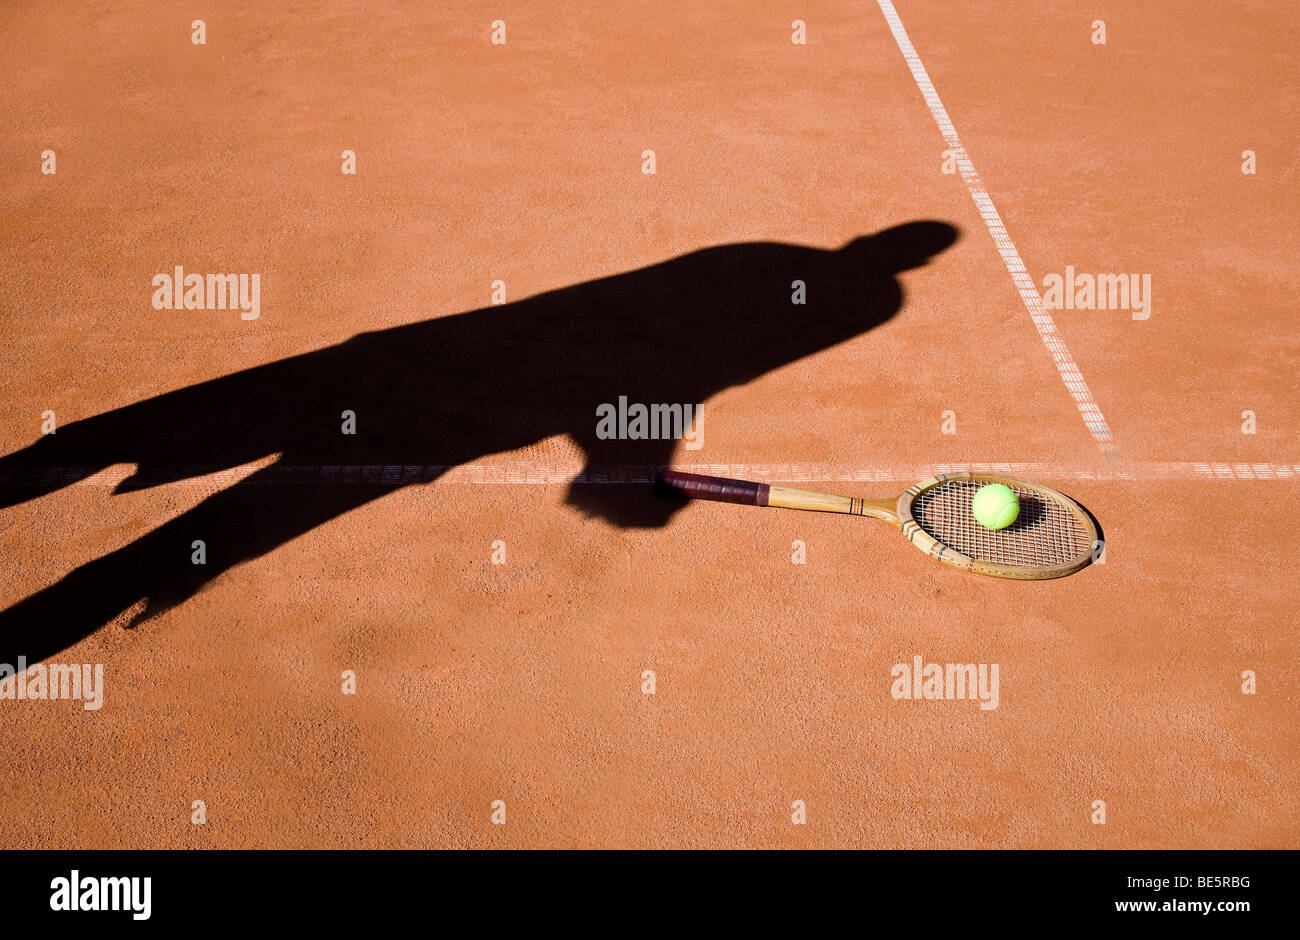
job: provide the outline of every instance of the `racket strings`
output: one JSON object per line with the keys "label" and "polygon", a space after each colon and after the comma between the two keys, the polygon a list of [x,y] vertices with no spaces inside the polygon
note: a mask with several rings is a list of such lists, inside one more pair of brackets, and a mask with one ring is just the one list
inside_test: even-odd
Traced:
{"label": "racket strings", "polygon": [[1001,530],[991,530],[976,522],[972,510],[973,496],[984,484],[977,481],[944,481],[918,494],[912,505],[912,516],[922,528],[941,543],[977,561],[1014,566],[1049,568],[1069,563],[1093,548],[1087,531],[1073,511],[1050,496],[1010,484],[1020,503],[1020,513],[1013,525]]}

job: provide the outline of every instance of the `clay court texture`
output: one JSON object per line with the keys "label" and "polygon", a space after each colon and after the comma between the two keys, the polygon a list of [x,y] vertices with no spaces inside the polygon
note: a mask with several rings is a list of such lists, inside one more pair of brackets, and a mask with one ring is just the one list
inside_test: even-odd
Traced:
{"label": "clay court texture", "polygon": [[[124,3],[6,3],[0,13],[0,158],[4,342],[0,347],[0,661],[102,666],[102,701],[0,698],[3,847],[876,847],[1277,848],[1300,844],[1295,531],[1285,521],[1300,487],[1297,298],[1297,9],[1284,3],[969,2],[459,3]],[[1034,584],[977,577],[936,563],[879,520],[655,497],[649,475],[666,464],[689,471],[876,498],[953,469],[1004,472],[1063,490],[1089,509],[1104,530],[1105,558],[1071,577]],[[702,405],[695,441],[597,434],[597,407]],[[996,672],[996,696],[895,697],[918,661]]]}

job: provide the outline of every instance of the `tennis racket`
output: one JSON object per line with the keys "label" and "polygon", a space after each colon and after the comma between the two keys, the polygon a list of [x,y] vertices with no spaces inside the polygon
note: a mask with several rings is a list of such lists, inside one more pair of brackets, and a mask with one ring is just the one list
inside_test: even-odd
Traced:
{"label": "tennis racket", "polygon": [[[1054,489],[1000,474],[963,472],[937,475],[918,482],[896,498],[864,499],[667,470],[659,473],[661,484],[690,498],[754,505],[868,516],[887,521],[902,531],[913,545],[945,564],[990,576],[1021,580],[1044,580],[1067,576],[1087,566],[1102,547],[1096,522],[1078,503]],[[1019,518],[1004,530],[989,530],[976,521],[972,512],[972,497],[984,484],[1003,483],[1015,493],[1020,504]]]}

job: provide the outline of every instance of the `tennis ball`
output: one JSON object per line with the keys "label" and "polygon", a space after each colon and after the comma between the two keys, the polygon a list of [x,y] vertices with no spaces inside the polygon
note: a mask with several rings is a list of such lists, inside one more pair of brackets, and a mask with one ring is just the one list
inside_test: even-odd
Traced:
{"label": "tennis ball", "polygon": [[984,486],[977,491],[972,502],[972,512],[978,522],[987,528],[997,530],[1005,528],[1015,521],[1019,512],[1019,503],[1014,491],[1002,484],[991,484]]}

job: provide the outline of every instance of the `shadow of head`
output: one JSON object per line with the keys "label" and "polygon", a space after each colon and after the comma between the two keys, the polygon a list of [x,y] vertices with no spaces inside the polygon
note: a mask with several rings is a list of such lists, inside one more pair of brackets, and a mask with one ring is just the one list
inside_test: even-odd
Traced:
{"label": "shadow of head", "polygon": [[840,251],[846,257],[868,269],[896,273],[924,266],[935,256],[957,241],[958,230],[948,223],[930,220],[921,220],[898,225],[869,236],[861,236],[847,243]]}

